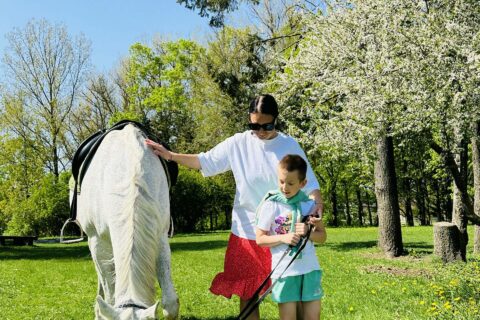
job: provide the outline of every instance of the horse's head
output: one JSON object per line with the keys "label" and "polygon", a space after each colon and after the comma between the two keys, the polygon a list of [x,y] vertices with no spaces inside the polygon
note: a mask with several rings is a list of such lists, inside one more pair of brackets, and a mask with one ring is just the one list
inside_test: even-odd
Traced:
{"label": "horse's head", "polygon": [[113,320],[141,320],[160,319],[163,311],[159,307],[159,301],[150,307],[145,309],[140,307],[134,306],[129,306],[118,308],[113,307],[107,303],[99,296],[97,296],[96,313],[96,319]]}

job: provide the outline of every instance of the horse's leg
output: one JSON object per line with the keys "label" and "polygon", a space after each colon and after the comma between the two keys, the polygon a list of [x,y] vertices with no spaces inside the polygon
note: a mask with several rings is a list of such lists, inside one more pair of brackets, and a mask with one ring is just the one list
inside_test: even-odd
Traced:
{"label": "horse's leg", "polygon": [[95,235],[89,238],[88,242],[91,253],[96,269],[98,277],[98,287],[97,294],[110,305],[114,305],[114,273],[113,254],[110,241],[100,239],[100,237]]}
{"label": "horse's leg", "polygon": [[166,319],[173,319],[177,318],[179,309],[179,302],[178,297],[172,283],[171,274],[171,253],[170,248],[168,242],[168,238],[166,234],[162,234],[160,241],[159,250],[159,254],[157,260],[157,276],[160,286],[162,290],[162,296],[163,314]]}

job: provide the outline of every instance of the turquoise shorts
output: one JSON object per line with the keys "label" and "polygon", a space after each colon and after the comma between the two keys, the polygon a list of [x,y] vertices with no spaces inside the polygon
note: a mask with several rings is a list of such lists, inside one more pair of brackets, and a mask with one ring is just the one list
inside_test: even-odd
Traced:
{"label": "turquoise shorts", "polygon": [[306,274],[282,278],[277,281],[272,291],[272,300],[277,303],[283,303],[301,301],[312,301],[321,299],[324,294],[321,284],[322,274],[322,270],[316,270]]}

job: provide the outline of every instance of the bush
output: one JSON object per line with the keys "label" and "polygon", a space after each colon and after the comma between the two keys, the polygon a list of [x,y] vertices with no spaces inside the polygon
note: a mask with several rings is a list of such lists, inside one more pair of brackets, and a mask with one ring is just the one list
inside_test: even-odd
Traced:
{"label": "bush", "polygon": [[229,228],[230,224],[230,216],[231,206],[233,202],[234,189],[233,178],[229,175],[223,175],[209,178],[205,178],[197,171],[192,170],[180,167],[178,180],[172,191],[171,200],[171,212],[174,222],[176,231],[185,232],[204,231],[207,229],[212,230]]}
{"label": "bush", "polygon": [[69,172],[62,172],[57,182],[54,174],[47,174],[36,182],[32,188],[33,192],[27,199],[19,199],[15,197],[8,199],[4,209],[5,215],[10,217],[5,234],[20,235],[26,235],[49,236],[58,235],[64,222],[69,216],[69,200],[68,181],[70,174]]}

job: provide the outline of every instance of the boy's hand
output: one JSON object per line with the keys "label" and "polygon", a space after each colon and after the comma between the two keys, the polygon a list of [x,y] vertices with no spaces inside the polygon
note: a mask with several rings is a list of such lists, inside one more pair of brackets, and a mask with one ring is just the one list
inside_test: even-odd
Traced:
{"label": "boy's hand", "polygon": [[307,234],[308,228],[307,224],[305,223],[296,223],[295,226],[295,233],[299,235],[300,236],[305,236]]}
{"label": "boy's hand", "polygon": [[284,235],[283,234],[282,241],[283,243],[294,246],[300,241],[300,237],[298,234],[294,233],[288,233]]}
{"label": "boy's hand", "polygon": [[317,216],[311,216],[309,220],[308,219],[308,223],[316,227],[316,228],[320,228],[324,227],[322,218]]}

